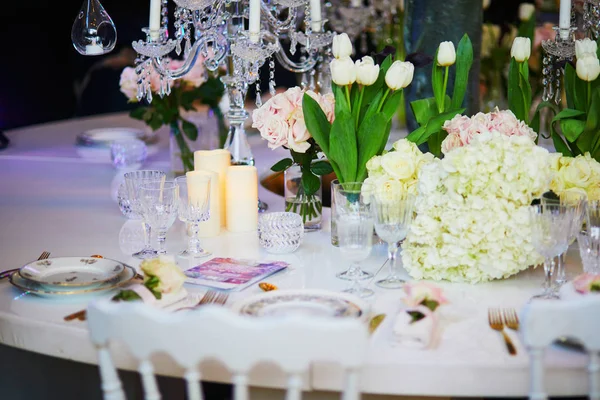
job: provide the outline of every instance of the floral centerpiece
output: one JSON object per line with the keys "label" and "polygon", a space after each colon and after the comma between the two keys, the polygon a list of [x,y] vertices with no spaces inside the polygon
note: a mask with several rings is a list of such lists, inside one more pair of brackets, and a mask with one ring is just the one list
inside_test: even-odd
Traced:
{"label": "floral centerpiece", "polygon": [[315,194],[320,186],[319,176],[325,175],[333,171],[328,162],[317,159],[321,149],[307,129],[302,104],[305,93],[316,101],[329,123],[334,121],[334,102],[333,95],[320,95],[312,91],[304,91],[298,87],[293,87],[282,93],[275,95],[252,113],[253,127],[259,130],[260,134],[268,143],[268,147],[272,149],[283,147],[289,149],[291,158],[286,158],[273,165],[272,170],[276,172],[282,172],[295,165],[301,169],[302,175],[295,201],[286,202],[286,211],[291,211],[301,214],[304,224],[321,215],[322,202]]}
{"label": "floral centerpiece", "polygon": [[[141,106],[131,111],[130,117],[144,121],[152,130],[156,130],[165,125],[170,127],[171,133],[175,138],[180,150],[184,173],[193,169],[193,154],[183,136],[194,142],[198,136],[198,129],[194,124],[183,117],[182,111],[196,111],[199,104],[208,106],[214,113],[218,121],[221,143],[225,141],[226,129],[223,115],[219,107],[219,103],[224,92],[224,87],[218,78],[209,77],[201,59],[196,61],[191,71],[182,78],[174,81],[169,95],[163,97],[153,96],[150,104],[146,106]],[[138,83],[139,78],[134,68],[128,67],[122,71],[120,79],[120,90],[132,102],[138,102]],[[160,88],[160,78],[157,73],[153,71],[150,78],[152,92],[158,93]],[[166,65],[172,70],[180,69],[184,61],[176,60],[166,60]]]}
{"label": "floral centerpiece", "polygon": [[600,200],[600,163],[592,158],[589,152],[575,157],[571,157],[561,156],[555,157],[552,168],[555,173],[549,188],[559,196],[568,191],[581,191],[585,192],[589,201]]}

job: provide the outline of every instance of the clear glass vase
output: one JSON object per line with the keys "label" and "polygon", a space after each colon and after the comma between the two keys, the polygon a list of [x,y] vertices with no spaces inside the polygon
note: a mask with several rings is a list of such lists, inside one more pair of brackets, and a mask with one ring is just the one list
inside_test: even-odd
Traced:
{"label": "clear glass vase", "polygon": [[[298,214],[302,217],[305,231],[315,231],[321,229],[322,205],[322,186],[320,185],[316,193],[309,195],[305,194],[302,184],[302,172],[300,166],[294,165],[286,170],[284,174],[284,192],[286,211]],[[318,181],[321,183],[321,176]]]}

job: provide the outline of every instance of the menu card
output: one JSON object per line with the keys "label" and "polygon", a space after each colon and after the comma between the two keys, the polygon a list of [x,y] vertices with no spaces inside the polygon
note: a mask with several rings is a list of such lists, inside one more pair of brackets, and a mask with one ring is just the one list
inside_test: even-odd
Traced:
{"label": "menu card", "polygon": [[185,282],[226,290],[240,290],[262,280],[272,274],[287,268],[290,264],[280,261],[270,261],[260,262],[251,260],[227,258],[214,258],[197,266],[183,272],[188,278]]}

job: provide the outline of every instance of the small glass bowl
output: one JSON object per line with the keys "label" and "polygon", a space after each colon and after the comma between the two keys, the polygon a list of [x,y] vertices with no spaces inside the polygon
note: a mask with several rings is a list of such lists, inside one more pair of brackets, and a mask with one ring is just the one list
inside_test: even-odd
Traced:
{"label": "small glass bowl", "polygon": [[134,138],[128,138],[113,141],[111,144],[111,158],[113,165],[116,169],[121,169],[125,168],[134,169],[140,169],[147,157],[147,146],[142,140]]}
{"label": "small glass bowl", "polygon": [[288,212],[275,212],[262,215],[258,224],[258,229],[259,243],[268,253],[281,254],[294,252],[300,245],[304,236],[304,228],[302,218],[299,214]]}

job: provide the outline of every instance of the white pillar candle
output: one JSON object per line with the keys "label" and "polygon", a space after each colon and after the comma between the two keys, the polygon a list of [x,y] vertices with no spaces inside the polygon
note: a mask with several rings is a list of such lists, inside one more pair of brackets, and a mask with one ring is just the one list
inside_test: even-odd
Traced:
{"label": "white pillar candle", "polygon": [[559,26],[560,30],[560,35],[562,39],[568,39],[570,34],[571,12],[571,0],[560,0]]}
{"label": "white pillar candle", "polygon": [[[195,196],[202,192],[199,191],[206,179],[210,179],[210,185],[209,189],[210,197],[210,209],[209,207],[210,216],[208,220],[200,222],[198,237],[214,237],[220,235],[221,225],[221,208],[223,207],[219,184],[219,177],[216,172],[207,170],[194,170],[186,173],[188,185],[188,194],[190,197]],[[195,185],[197,181],[199,184]]]}
{"label": "white pillar candle", "polygon": [[311,28],[313,32],[320,32],[322,23],[321,20],[321,0],[310,0],[310,12],[311,24]]}
{"label": "white pillar candle", "polygon": [[231,155],[228,150],[220,149],[215,150],[200,150],[194,152],[194,170],[207,170],[215,172],[218,174],[218,178],[221,204],[220,211],[220,216],[221,226],[225,226],[226,222],[225,215],[226,209],[224,205],[225,198],[227,169],[231,163]]}
{"label": "white pillar candle", "polygon": [[149,23],[150,35],[153,40],[157,40],[159,37],[160,26],[161,14],[161,0],[150,0],[150,16]]}
{"label": "white pillar candle", "polygon": [[226,186],[227,190],[226,205],[227,209],[226,213],[227,225],[227,229],[231,232],[249,232],[257,230],[258,220],[258,176],[256,167],[252,166],[230,166],[228,169]]}
{"label": "white pillar candle", "polygon": [[250,40],[254,43],[258,43],[260,36],[260,20],[261,4],[261,0],[249,0],[249,28]]}
{"label": "white pillar candle", "polygon": [[362,0],[351,0],[351,6],[354,7],[361,7],[362,5]]}

